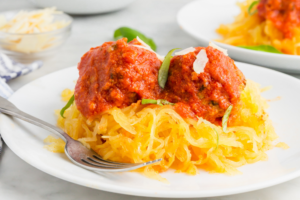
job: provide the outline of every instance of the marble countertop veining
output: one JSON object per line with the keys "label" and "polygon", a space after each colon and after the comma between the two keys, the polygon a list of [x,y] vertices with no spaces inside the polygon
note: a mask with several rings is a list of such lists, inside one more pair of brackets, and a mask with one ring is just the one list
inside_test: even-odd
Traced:
{"label": "marble countertop veining", "polygon": [[[99,45],[108,40],[112,40],[113,31],[120,26],[128,26],[136,28],[140,30],[153,38],[158,45],[158,53],[164,54],[170,49],[174,47],[185,47],[196,46],[198,42],[184,33],[177,24],[176,17],[178,10],[191,0],[138,0],[125,9],[120,11],[105,14],[86,16],[74,16],[74,22],[71,36],[57,53],[56,56],[45,62],[42,68],[25,76],[16,79],[9,82],[9,85],[15,90],[19,89],[23,85],[44,75],[60,69],[76,65],[83,54],[91,47]],[[155,198],[146,198],[122,195],[96,190],[73,184],[49,175],[33,167],[22,160],[13,153],[9,148],[6,147],[0,159],[0,200],[60,200],[87,199],[91,200],[106,199],[115,200],[113,199],[133,200],[137,199],[146,200]],[[300,177],[291,181],[275,186],[264,189],[246,193],[221,197],[203,198],[209,200],[271,200],[300,199]],[[29,1],[21,0],[0,0],[0,11],[15,10],[29,8],[33,8]]]}

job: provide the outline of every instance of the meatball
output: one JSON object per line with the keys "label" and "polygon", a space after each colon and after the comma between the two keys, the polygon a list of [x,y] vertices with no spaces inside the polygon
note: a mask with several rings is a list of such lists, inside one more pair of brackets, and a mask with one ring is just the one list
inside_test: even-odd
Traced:
{"label": "meatball", "polygon": [[123,38],[115,42],[106,42],[101,46],[93,48],[83,55],[79,64],[78,63],[79,77],[75,89],[75,101],[78,109],[86,118],[92,118],[105,111],[115,106],[121,108],[128,106],[137,101],[144,98],[155,99],[160,94],[161,90],[158,84],[158,71],[162,63],[154,52],[137,46],[142,44],[136,39],[127,44],[127,39]]}
{"label": "meatball", "polygon": [[[210,46],[206,48],[200,47],[195,48],[196,50],[187,54],[173,57],[170,64],[169,75],[166,85],[165,90],[162,92],[161,97],[171,102],[176,103],[175,108],[177,112],[186,118],[195,118],[198,116],[214,123],[219,124],[226,110],[231,105],[236,105],[239,101],[241,92],[244,88],[245,84],[245,79],[243,74],[235,65],[233,60],[220,51]],[[193,64],[196,59],[197,54],[199,53],[201,49],[205,50],[209,60],[206,65],[203,73],[197,74],[193,68]]]}

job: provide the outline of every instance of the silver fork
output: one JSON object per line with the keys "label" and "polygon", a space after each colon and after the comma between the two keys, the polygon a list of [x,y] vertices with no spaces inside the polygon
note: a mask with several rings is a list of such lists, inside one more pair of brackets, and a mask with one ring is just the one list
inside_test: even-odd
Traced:
{"label": "silver fork", "polygon": [[92,171],[103,172],[119,172],[132,170],[146,166],[161,161],[161,159],[159,159],[143,163],[122,163],[105,160],[93,151],[88,149],[79,142],[73,139],[67,134],[63,131],[57,127],[23,112],[10,102],[4,98],[0,97],[0,111],[5,114],[10,115],[28,122],[45,129],[60,136],[66,143],[65,149],[65,153],[70,160],[77,165],[81,167]]}

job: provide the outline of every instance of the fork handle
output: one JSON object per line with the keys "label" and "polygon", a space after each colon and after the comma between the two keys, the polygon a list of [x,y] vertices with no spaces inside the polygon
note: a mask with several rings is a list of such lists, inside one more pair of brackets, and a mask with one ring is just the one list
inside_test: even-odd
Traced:
{"label": "fork handle", "polygon": [[66,142],[70,139],[71,139],[69,135],[68,135],[63,131],[57,127],[51,124],[32,116],[20,110],[14,106],[9,106],[5,108],[4,109],[1,105],[0,108],[0,110],[1,112],[15,117],[28,122],[37,126],[45,129],[49,131],[58,135],[59,136],[63,136],[62,139]]}

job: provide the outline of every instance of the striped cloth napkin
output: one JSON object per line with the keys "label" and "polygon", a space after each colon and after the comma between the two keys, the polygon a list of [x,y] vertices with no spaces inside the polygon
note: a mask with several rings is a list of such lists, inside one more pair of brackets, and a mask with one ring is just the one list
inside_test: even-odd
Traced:
{"label": "striped cloth napkin", "polygon": [[[13,93],[13,90],[8,86],[6,82],[10,80],[19,76],[27,74],[41,67],[43,63],[41,62],[43,61],[36,61],[30,64],[26,65],[16,62],[12,60],[5,55],[0,53],[0,96],[7,98]],[[0,153],[1,155],[3,145],[1,137],[1,132],[0,134]]]}

